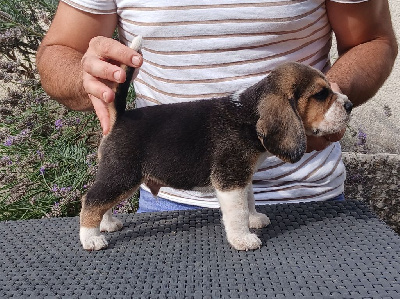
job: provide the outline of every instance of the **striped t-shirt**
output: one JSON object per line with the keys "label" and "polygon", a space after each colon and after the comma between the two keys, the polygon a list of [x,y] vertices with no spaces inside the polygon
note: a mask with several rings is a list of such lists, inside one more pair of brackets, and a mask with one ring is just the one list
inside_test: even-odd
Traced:
{"label": "striped t-shirt", "polygon": [[[284,62],[295,61],[310,65],[325,72],[330,67],[329,54],[331,43],[331,28],[326,14],[325,0],[200,0],[196,1],[178,0],[173,1],[161,0],[61,0],[78,9],[96,14],[118,14],[119,20],[118,25],[120,40],[127,44],[137,35],[141,35],[143,39],[142,51],[144,62],[134,83],[137,98],[136,103],[137,107],[203,99],[224,96],[252,85],[267,75],[271,69]],[[329,199],[342,193],[344,189],[345,169],[341,159],[341,151],[339,143],[335,143],[322,151],[305,154],[298,163],[288,164],[275,157],[267,158],[254,177],[253,183],[256,203],[261,204],[284,202],[297,202]],[[218,202],[213,193],[205,193],[161,188],[159,196],[176,202],[207,207],[218,207]],[[358,3],[366,0],[342,1],[334,1],[345,3]]]}

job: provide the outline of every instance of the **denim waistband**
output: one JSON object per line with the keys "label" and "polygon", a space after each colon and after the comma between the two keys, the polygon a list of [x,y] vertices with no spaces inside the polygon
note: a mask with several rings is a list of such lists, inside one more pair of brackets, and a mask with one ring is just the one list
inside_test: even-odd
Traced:
{"label": "denim waistband", "polygon": [[[169,211],[186,210],[190,210],[203,209],[202,207],[174,202],[167,199],[162,198],[158,196],[155,196],[151,193],[141,188],[140,189],[139,204],[139,208],[137,212],[138,213],[152,212]],[[345,198],[343,193],[329,200],[330,201],[341,201],[345,199]]]}

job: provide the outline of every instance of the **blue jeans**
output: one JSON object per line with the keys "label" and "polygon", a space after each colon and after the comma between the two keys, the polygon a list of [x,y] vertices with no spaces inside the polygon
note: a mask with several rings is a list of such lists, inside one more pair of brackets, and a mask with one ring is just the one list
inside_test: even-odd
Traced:
{"label": "blue jeans", "polygon": [[341,193],[341,194],[335,197],[328,200],[329,201],[344,201],[345,199],[344,193]]}
{"label": "blue jeans", "polygon": [[167,211],[188,210],[192,210],[201,209],[202,207],[192,205],[188,205],[171,201],[160,197],[159,196],[155,196],[151,193],[144,190],[140,187],[139,206],[137,213]]}
{"label": "blue jeans", "polygon": [[[166,211],[189,210],[203,209],[201,207],[197,206],[178,203],[156,196],[154,196],[150,193],[140,188],[139,207],[137,213],[153,212]],[[341,201],[345,199],[343,193],[329,200],[330,201]]]}

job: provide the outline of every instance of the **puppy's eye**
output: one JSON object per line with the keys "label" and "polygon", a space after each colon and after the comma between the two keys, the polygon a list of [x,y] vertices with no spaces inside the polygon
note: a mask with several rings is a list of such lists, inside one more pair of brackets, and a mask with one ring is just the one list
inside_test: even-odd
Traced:
{"label": "puppy's eye", "polygon": [[320,91],[317,93],[313,95],[313,99],[314,98],[318,101],[323,101],[329,96],[330,92],[330,90],[329,89],[325,87],[326,88],[324,88]]}

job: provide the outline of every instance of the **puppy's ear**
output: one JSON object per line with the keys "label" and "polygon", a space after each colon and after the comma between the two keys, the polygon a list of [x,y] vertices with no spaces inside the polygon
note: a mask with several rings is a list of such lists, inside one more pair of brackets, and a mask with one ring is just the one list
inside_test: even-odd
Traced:
{"label": "puppy's ear", "polygon": [[266,150],[286,162],[294,163],[300,160],[306,150],[306,137],[304,127],[300,117],[297,112],[294,99],[284,99],[283,97],[271,94],[267,94],[259,103],[258,107],[259,117],[256,126],[258,136]]}

